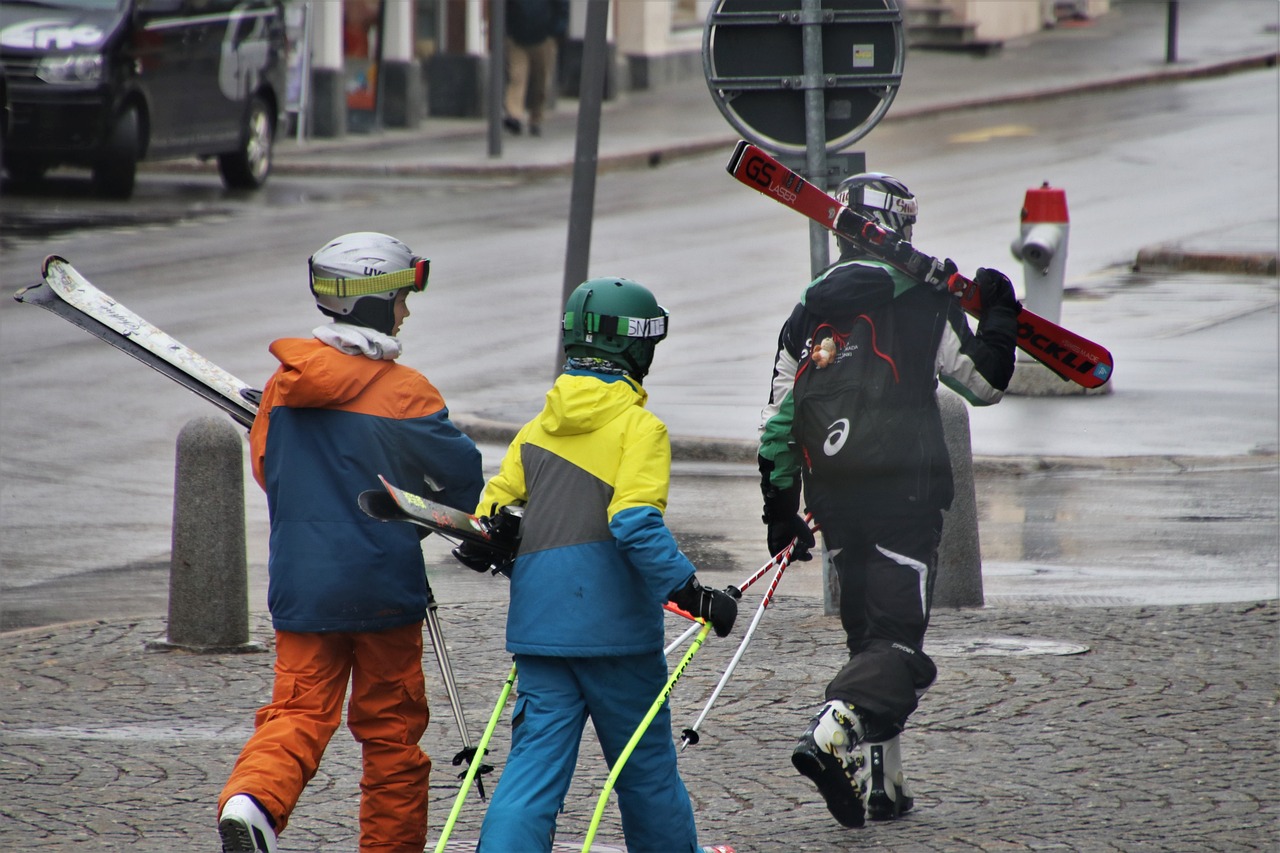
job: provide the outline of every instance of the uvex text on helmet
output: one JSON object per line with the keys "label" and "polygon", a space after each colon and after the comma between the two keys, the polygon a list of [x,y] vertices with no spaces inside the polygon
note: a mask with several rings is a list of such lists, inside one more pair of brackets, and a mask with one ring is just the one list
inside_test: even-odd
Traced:
{"label": "uvex text on helmet", "polygon": [[394,298],[399,290],[407,288],[417,291],[425,289],[429,273],[429,259],[418,257],[399,239],[377,232],[355,232],[340,236],[326,244],[309,259],[310,286],[318,308],[336,321],[369,327],[388,335],[394,326]]}
{"label": "uvex text on helmet", "polygon": [[566,357],[600,358],[622,366],[634,379],[643,380],[652,362],[654,346],[667,335],[668,315],[648,289],[629,279],[617,277],[601,277],[582,282],[567,299],[562,322],[562,341]]}
{"label": "uvex text on helmet", "polygon": [[918,216],[918,206],[914,196],[902,182],[887,173],[867,172],[849,176],[840,183],[835,193],[835,199],[856,212],[874,219],[903,239],[910,241],[912,228]]}

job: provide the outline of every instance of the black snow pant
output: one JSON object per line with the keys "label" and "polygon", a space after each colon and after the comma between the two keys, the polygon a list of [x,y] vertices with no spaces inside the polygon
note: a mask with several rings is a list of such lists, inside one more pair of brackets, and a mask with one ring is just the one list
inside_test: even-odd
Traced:
{"label": "black snow pant", "polygon": [[919,698],[936,679],[937,667],[922,649],[929,618],[942,528],[942,512],[938,509],[907,507],[889,510],[884,507],[858,509],[818,499],[808,502],[819,524],[839,582],[839,607],[850,658],[826,688],[826,700],[842,700],[869,714],[867,736],[873,740],[886,739],[902,731]]}

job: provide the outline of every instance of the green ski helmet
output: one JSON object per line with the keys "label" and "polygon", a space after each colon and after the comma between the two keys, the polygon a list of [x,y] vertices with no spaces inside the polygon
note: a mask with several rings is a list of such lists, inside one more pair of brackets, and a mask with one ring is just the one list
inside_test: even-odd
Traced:
{"label": "green ski helmet", "polygon": [[600,277],[585,281],[574,290],[567,300],[562,322],[562,342],[566,356],[573,358],[601,358],[622,366],[636,380],[643,380],[651,364],[656,344],[667,336],[668,312],[660,306],[650,291],[634,281],[618,277]]}
{"label": "green ski helmet", "polygon": [[417,257],[401,240],[379,232],[355,232],[336,237],[308,259],[310,286],[319,310],[336,321],[368,327],[389,335],[394,325],[394,299],[399,290],[409,288],[416,292],[424,290],[429,276],[429,259]]}

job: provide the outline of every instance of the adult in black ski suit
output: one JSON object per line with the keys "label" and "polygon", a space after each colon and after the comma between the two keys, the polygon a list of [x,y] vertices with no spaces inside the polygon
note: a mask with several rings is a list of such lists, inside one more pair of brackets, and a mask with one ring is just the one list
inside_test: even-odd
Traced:
{"label": "adult in black ski suit", "polygon": [[[840,239],[841,258],[809,285],[780,332],[769,403],[762,413],[759,455],[769,550],[776,554],[798,535],[800,559],[815,542],[799,512],[802,494],[820,529],[839,582],[839,607],[850,658],[826,688],[825,703],[794,750],[793,765],[816,783],[834,817],[845,826],[861,826],[867,814],[873,819],[893,819],[912,807],[912,796],[902,773],[898,736],[938,671],[923,649],[942,529],[942,512],[952,504],[953,482],[936,393],[939,380],[976,406],[999,402],[1013,373],[1019,304],[1007,277],[991,269],[976,274],[984,308],[975,335],[958,300],[863,254],[851,243]],[[863,173],[844,180],[836,194],[849,207],[909,240],[917,209],[914,197],[900,181],[880,173]],[[809,389],[818,379],[796,380],[805,371],[831,370],[835,377],[844,358],[866,360],[855,382],[864,388],[855,411],[843,414]]]}

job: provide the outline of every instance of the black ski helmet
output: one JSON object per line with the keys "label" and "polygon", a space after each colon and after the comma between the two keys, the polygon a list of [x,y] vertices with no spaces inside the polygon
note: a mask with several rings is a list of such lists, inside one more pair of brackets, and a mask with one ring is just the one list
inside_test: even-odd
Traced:
{"label": "black ski helmet", "polygon": [[310,286],[318,308],[335,321],[368,327],[389,336],[394,328],[394,301],[397,291],[407,288],[417,291],[425,289],[429,273],[429,259],[417,257],[401,240],[379,232],[354,232],[335,238],[309,258]]}
{"label": "black ski helmet", "polygon": [[617,277],[602,277],[588,280],[579,285],[568,298],[562,320],[562,341],[566,357],[602,358],[623,367],[637,382],[644,379],[652,362],[655,347],[667,334],[668,312],[661,307],[648,289],[629,279]]}
{"label": "black ski helmet", "polygon": [[849,176],[840,183],[834,195],[837,200],[857,213],[873,219],[902,239],[910,241],[913,225],[917,218],[918,206],[913,194],[902,182],[887,173],[867,172]]}

